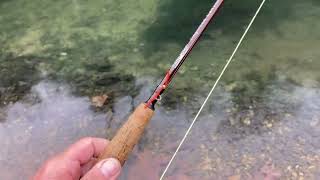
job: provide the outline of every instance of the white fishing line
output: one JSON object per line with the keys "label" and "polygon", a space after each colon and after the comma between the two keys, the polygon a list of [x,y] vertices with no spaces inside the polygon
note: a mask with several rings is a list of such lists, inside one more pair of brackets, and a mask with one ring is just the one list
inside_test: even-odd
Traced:
{"label": "white fishing line", "polygon": [[251,20],[245,31],[239,41],[236,47],[219,75],[210,91],[200,108],[189,127],[186,132],[184,136],[179,144],[177,148],[166,167],[162,174],[160,178],[160,180],[164,180],[163,179],[165,175],[172,163],[180,149],[182,145],[186,139],[190,132],[197,119],[210,97],[217,85],[223,75],[239,48],[242,43],[242,42],[247,34],[256,18],[264,4],[266,0],[262,0],[262,1],[255,14]]}

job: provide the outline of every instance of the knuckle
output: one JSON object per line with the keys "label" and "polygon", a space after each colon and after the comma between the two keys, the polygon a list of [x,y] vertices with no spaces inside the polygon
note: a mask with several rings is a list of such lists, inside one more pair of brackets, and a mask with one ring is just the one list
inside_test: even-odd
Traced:
{"label": "knuckle", "polygon": [[91,137],[83,137],[85,138],[81,138],[79,141],[79,142],[86,143],[92,143],[93,142],[93,138]]}

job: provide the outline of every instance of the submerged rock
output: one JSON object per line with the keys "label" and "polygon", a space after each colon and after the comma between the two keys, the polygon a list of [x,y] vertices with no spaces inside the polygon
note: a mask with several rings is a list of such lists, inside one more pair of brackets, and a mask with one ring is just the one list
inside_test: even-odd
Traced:
{"label": "submerged rock", "polygon": [[108,96],[104,94],[105,95],[96,96],[92,97],[91,100],[93,106],[98,107],[103,107],[107,101],[108,97]]}

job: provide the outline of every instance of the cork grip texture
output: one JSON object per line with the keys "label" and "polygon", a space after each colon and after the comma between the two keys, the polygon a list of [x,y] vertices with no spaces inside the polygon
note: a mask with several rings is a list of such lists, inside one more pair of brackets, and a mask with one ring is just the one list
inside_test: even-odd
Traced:
{"label": "cork grip texture", "polygon": [[129,117],[128,119],[117,132],[116,134],[106,148],[103,153],[99,158],[99,161],[103,159],[112,157],[117,159],[120,161],[121,165],[123,165],[127,159],[128,155],[130,154],[134,147],[138,142],[142,135],[145,128],[148,124],[149,120],[152,118],[154,111],[149,108],[143,103],[139,105]]}

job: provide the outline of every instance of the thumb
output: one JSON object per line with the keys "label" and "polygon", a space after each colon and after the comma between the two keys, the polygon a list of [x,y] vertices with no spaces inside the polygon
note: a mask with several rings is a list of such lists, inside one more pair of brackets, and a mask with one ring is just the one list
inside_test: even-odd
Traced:
{"label": "thumb", "polygon": [[98,163],[80,179],[83,180],[115,180],[119,175],[121,170],[121,166],[119,161],[118,160],[113,158],[109,158],[101,161]]}

